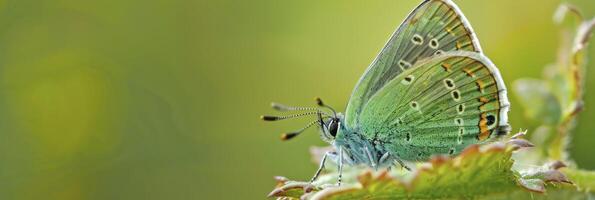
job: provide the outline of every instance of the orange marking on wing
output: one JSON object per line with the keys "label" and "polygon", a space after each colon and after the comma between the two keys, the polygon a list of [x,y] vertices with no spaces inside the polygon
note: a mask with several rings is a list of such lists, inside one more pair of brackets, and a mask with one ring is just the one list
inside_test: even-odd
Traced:
{"label": "orange marking on wing", "polygon": [[456,43],[456,49],[459,50],[463,47],[462,46],[460,42],[458,40]]}
{"label": "orange marking on wing", "polygon": [[443,67],[445,71],[450,72],[450,70],[452,66],[451,65],[447,63],[443,63],[441,66]]}
{"label": "orange marking on wing", "polygon": [[478,80],[476,82],[477,87],[478,87],[480,92],[483,93],[484,93],[484,88],[485,84],[482,82],[484,81]]}
{"label": "orange marking on wing", "polygon": [[474,73],[470,70],[470,69],[466,68],[461,69],[470,77],[475,77]]}
{"label": "orange marking on wing", "polygon": [[487,125],[487,115],[486,113],[482,113],[480,116],[480,120],[478,126],[479,124],[480,132],[478,136],[478,140],[482,141],[488,138],[490,134],[490,132]]}
{"label": "orange marking on wing", "polygon": [[451,28],[447,27],[445,28],[446,32],[447,32],[454,36],[455,36],[455,35]]}
{"label": "orange marking on wing", "polygon": [[486,104],[489,103],[489,99],[485,97],[481,97],[478,99],[482,104],[479,106],[479,110],[482,111],[484,110]]}
{"label": "orange marking on wing", "polygon": [[416,24],[419,18],[418,17],[414,17],[411,21],[410,25],[411,24],[412,25]]}

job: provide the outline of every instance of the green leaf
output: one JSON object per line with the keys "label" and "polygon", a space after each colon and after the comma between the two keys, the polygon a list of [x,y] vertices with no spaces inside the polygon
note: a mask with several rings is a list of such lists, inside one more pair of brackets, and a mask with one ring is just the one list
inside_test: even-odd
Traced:
{"label": "green leaf", "polygon": [[348,180],[354,180],[354,182],[346,181],[345,185],[338,187],[333,185],[336,180],[337,171],[335,171],[322,175],[320,179],[312,185],[302,182],[288,182],[278,187],[269,195],[275,197],[284,197],[314,199],[331,199],[335,200],[348,199],[393,199],[397,198],[428,199],[440,198],[445,199],[480,198],[497,197],[508,193],[520,191],[526,193],[531,191],[541,193],[545,192],[548,183],[554,183],[567,184],[571,183],[565,175],[556,168],[545,166],[533,168],[523,171],[516,171],[512,168],[514,161],[511,157],[514,151],[532,145],[525,140],[514,138],[505,143],[497,143],[481,147],[477,145],[468,148],[458,156],[453,158],[438,156],[426,163],[421,163],[414,172],[408,173],[403,170],[379,171],[363,170],[357,167],[344,169],[344,177]]}

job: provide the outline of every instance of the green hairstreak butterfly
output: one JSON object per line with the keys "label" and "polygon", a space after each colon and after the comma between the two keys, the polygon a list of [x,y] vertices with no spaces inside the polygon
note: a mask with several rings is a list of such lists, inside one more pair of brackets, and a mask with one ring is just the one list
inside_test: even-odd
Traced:
{"label": "green hairstreak butterfly", "polygon": [[[286,116],[262,116],[265,121],[274,121],[311,115],[317,116],[315,120],[302,129],[281,135],[284,140],[293,138],[311,126],[320,126],[322,139],[334,146],[336,150],[326,153],[322,160],[321,164],[312,181],[318,176],[328,157],[336,162],[341,173],[343,164],[357,165],[362,164],[375,168],[392,166],[397,163],[406,167],[402,161],[423,161],[437,154],[456,155],[469,145],[486,143],[499,136],[507,134],[510,130],[507,116],[509,108],[506,88],[497,67],[483,54],[479,42],[468,21],[458,7],[451,0],[425,0],[408,15],[360,79],[353,92],[344,115],[317,99],[318,108],[300,107],[292,107],[274,103],[273,108],[280,111],[302,111],[302,113]],[[339,185],[342,178],[339,174]]]}

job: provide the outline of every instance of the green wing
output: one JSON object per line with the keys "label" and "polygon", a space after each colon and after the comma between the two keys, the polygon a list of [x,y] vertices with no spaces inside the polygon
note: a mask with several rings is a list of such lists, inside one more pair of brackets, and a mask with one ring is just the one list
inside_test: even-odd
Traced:
{"label": "green wing", "polygon": [[485,142],[490,138],[508,133],[509,129],[507,116],[509,104],[504,83],[498,70],[487,57],[480,53],[459,51],[445,53],[420,62],[413,68],[405,71],[389,82],[370,99],[361,113],[361,126],[359,132],[367,139],[385,144],[388,151],[394,153],[403,160],[423,160],[434,154],[457,154],[468,145]]}
{"label": "green wing", "polygon": [[355,88],[347,107],[346,114],[346,124],[351,127],[357,128],[360,113],[363,107],[374,94],[388,82],[404,71],[416,65],[419,60],[433,55],[456,50],[464,50],[468,51],[481,52],[479,43],[471,27],[464,16],[455,4],[449,0],[426,0],[419,5],[405,20],[391,37],[385,46],[361,78]]}

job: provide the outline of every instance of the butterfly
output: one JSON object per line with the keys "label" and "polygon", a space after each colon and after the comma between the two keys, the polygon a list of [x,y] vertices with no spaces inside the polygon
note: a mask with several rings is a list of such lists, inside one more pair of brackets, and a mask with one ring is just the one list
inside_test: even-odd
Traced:
{"label": "butterfly", "polygon": [[275,121],[311,115],[315,115],[316,119],[300,130],[282,135],[282,139],[287,140],[296,136],[308,128],[316,125],[320,127],[322,139],[330,143],[335,150],[327,152],[322,159],[320,166],[311,181],[315,181],[323,169],[327,159],[334,160],[338,165],[340,186],[343,164],[355,165],[362,164],[375,168],[392,166],[398,164],[408,168],[402,161],[424,161],[437,154],[454,156],[470,145],[487,143],[510,132],[508,121],[509,104],[506,87],[498,69],[483,53],[476,35],[468,21],[455,3],[449,0],[425,0],[413,10],[392,35],[385,46],[365,72],[355,87],[347,106],[345,114],[338,113],[331,107],[317,99],[318,108],[304,107],[292,107],[274,103],[272,107],[280,111],[303,111],[305,112],[286,116],[261,116],[265,121]]}

